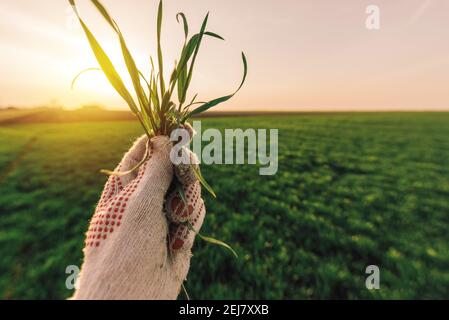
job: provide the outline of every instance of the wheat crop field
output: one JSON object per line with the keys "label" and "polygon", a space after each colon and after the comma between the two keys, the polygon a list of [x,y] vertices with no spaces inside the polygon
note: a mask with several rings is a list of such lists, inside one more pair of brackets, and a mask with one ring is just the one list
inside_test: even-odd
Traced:
{"label": "wheat crop field", "polygon": [[[191,271],[185,286],[192,299],[334,299],[449,298],[449,113],[324,113],[268,116],[222,117],[202,119],[203,128],[268,128],[279,129],[279,170],[275,176],[260,176],[256,165],[202,165],[202,173],[219,196],[216,200],[204,192],[207,214],[202,233],[230,243],[240,257],[236,259],[224,249],[198,239],[194,247]],[[73,293],[65,287],[67,265],[81,265],[84,234],[107,177],[99,173],[100,169],[112,169],[137,136],[143,133],[136,121],[112,121],[57,123],[15,123],[9,120],[0,130],[0,299],[66,299]],[[365,267],[372,264],[380,266],[381,290],[367,290],[365,286]]]}

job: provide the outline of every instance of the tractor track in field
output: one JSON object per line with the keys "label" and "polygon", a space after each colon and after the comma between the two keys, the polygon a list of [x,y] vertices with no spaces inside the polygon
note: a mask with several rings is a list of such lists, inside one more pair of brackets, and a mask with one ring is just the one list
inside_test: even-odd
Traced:
{"label": "tractor track in field", "polygon": [[29,148],[38,140],[37,135],[35,135],[30,138],[28,142],[24,145],[16,157],[10,161],[9,162],[6,166],[0,173],[0,187],[2,184],[9,175],[16,169],[19,164],[29,152]]}

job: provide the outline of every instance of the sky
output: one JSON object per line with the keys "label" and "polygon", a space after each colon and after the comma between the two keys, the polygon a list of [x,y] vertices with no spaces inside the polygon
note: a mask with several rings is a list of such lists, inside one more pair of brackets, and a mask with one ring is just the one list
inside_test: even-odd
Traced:
{"label": "sky", "polygon": [[[449,0],[340,0],[165,0],[164,5],[163,46],[166,53],[165,68],[170,70],[178,56],[183,43],[183,27],[175,21],[176,12],[183,11],[189,20],[191,32],[197,32],[206,13],[210,11],[209,30],[221,34],[226,40],[207,39],[202,46],[192,84],[191,94],[199,93],[200,99],[205,101],[233,92],[239,84],[243,70],[240,54],[243,50],[248,57],[249,73],[246,85],[238,95],[217,109],[224,111],[247,110],[301,110],[305,111],[336,110],[449,110]],[[74,89],[70,88],[73,77],[82,69],[98,66],[68,2],[63,0],[0,0],[0,106],[62,106],[74,108],[86,105],[99,105],[109,108],[127,108],[125,104],[100,72],[87,73],[80,78]],[[119,24],[138,65],[144,72],[149,73],[149,56],[155,53],[156,16],[157,0],[103,0],[102,2]],[[125,77],[126,71],[122,61],[116,37],[88,0],[78,0],[80,13]],[[377,5],[380,10],[380,30],[369,30],[366,26],[368,5]]]}

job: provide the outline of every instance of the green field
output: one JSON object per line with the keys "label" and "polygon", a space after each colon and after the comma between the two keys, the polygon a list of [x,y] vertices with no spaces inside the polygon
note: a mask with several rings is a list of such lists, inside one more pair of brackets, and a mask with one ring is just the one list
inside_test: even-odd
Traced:
{"label": "green field", "polygon": [[[204,195],[208,213],[202,233],[229,242],[241,257],[237,260],[220,247],[197,241],[186,287],[192,299],[249,298],[253,299],[366,298],[449,298],[449,113],[381,113],[377,114],[331,114],[212,118],[203,120],[203,128],[279,128],[279,170],[276,176],[258,176],[258,166],[219,165],[203,166],[203,174],[218,194],[218,201]],[[23,124],[0,126],[0,299],[64,299],[73,293],[65,288],[66,265],[81,265],[84,232],[106,179],[98,170],[113,168],[141,130],[135,121],[52,124]],[[365,288],[365,267],[371,264],[379,265],[381,274],[381,289],[370,291]]]}

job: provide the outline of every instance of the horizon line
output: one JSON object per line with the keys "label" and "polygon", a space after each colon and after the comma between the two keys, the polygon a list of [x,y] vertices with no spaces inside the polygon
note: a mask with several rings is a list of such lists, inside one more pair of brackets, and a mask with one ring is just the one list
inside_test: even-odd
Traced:
{"label": "horizon line", "polygon": [[[310,107],[306,108],[300,107],[261,108],[259,107],[247,107],[241,108],[231,107],[226,110],[220,109],[206,111],[210,114],[224,114],[228,113],[239,114],[264,113],[334,113],[347,113],[352,112],[361,113],[384,112],[449,112],[449,107],[431,108],[414,107],[406,108],[387,108],[383,107],[375,108],[370,107],[368,108],[359,107],[355,108],[316,108]],[[133,113],[128,108],[121,108],[105,107],[101,105],[94,105],[85,105],[73,108],[62,106],[44,106],[46,105],[38,106],[0,106],[0,111],[15,110],[46,109],[51,109],[69,111],[73,111],[89,109],[89,108],[115,112],[128,112]]]}

